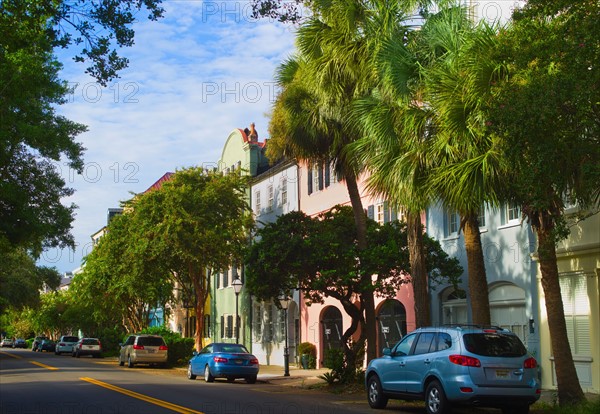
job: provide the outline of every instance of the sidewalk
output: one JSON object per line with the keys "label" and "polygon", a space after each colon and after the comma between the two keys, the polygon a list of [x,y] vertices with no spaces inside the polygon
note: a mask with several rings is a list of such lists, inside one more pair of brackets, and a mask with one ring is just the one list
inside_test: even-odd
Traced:
{"label": "sidewalk", "polygon": [[285,370],[283,366],[275,365],[261,365],[258,377],[259,381],[278,385],[282,385],[294,387],[299,387],[303,388],[318,384],[325,384],[324,380],[317,377],[331,371],[329,368],[313,369],[302,369],[294,365],[289,365],[289,376],[284,376]]}

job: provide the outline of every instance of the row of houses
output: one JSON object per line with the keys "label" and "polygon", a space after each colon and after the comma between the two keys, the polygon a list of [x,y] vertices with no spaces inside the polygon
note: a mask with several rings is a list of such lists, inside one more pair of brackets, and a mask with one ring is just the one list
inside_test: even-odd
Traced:
{"label": "row of houses", "polygon": [[[297,347],[302,342],[311,342],[317,347],[317,366],[322,366],[326,350],[341,347],[341,335],[350,323],[350,319],[336,299],[327,298],[323,304],[305,305],[301,293],[295,292],[287,310],[283,311],[273,303],[256,301],[244,290],[244,265],[238,262],[227,271],[212,274],[210,300],[205,309],[205,342],[243,342],[259,359],[261,364],[284,365],[285,346],[287,342],[290,361],[298,363]],[[522,221],[518,207],[507,205],[494,209],[482,205],[479,222],[486,267],[492,323],[515,331],[540,363],[543,388],[556,388],[556,383],[543,292],[540,283],[541,276],[536,258],[536,239],[530,226]],[[259,141],[257,135],[242,129],[234,129],[226,139],[217,168],[224,172],[241,169],[252,177],[247,197],[259,227],[265,223],[276,221],[278,216],[298,210],[312,216],[328,210],[334,206],[351,204],[346,187],[329,164],[304,164],[290,160],[271,165],[265,155],[267,141]],[[569,339],[580,383],[585,392],[600,393],[600,214],[596,211],[583,221],[572,220],[570,237],[558,246],[558,266]],[[415,329],[415,304],[411,285],[404,285],[393,298],[376,298],[378,349],[393,345],[405,334]],[[468,323],[472,321],[467,284],[469,275],[464,273],[460,291],[450,286],[430,286],[432,324],[437,325],[451,323]],[[427,233],[439,241],[446,252],[459,259],[463,267],[467,269],[464,239],[459,230],[459,216],[440,205],[432,205],[421,215]],[[363,186],[365,177],[361,177],[359,187],[365,209],[369,217],[381,223],[402,218],[401,214],[383,199],[371,196]],[[195,335],[195,316],[191,306],[183,297],[172,307],[167,325],[173,330],[190,337]],[[156,312],[156,323],[162,323],[162,310]],[[566,211],[576,217],[577,206]],[[241,289],[237,294],[233,286],[241,282]],[[159,179],[153,186],[165,179],[168,174]]]}

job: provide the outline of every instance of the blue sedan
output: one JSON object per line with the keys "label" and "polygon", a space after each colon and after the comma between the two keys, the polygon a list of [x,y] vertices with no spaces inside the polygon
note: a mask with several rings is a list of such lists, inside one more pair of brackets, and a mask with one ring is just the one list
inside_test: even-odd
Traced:
{"label": "blue sedan", "polygon": [[217,378],[226,378],[228,382],[232,382],[239,378],[245,379],[247,383],[252,384],[256,382],[259,369],[259,363],[257,358],[248,352],[244,345],[227,343],[213,343],[203,348],[199,353],[194,350],[194,356],[190,359],[187,372],[187,377],[191,380],[196,379],[197,375],[203,375],[206,382],[212,382]]}

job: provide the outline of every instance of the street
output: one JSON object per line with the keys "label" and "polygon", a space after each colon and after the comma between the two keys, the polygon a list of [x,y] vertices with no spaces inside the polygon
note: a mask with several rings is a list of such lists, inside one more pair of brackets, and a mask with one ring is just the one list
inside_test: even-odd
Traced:
{"label": "street", "polygon": [[181,371],[155,369],[142,366],[131,369],[120,367],[112,360],[97,359],[89,357],[73,358],[67,355],[57,356],[52,353],[33,352],[28,349],[0,350],[0,414],[43,413],[125,413],[130,414],[179,412],[184,413],[229,414],[281,413],[292,414],[337,414],[363,412],[369,410],[365,400],[361,403],[342,400],[339,396],[308,390],[275,386],[267,383],[249,385],[242,381],[231,383],[220,381],[208,384],[199,379],[194,381],[188,380]]}

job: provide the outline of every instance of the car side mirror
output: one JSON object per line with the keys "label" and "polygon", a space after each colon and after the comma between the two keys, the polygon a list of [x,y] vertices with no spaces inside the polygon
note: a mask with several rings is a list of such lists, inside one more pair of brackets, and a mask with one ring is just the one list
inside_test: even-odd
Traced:
{"label": "car side mirror", "polygon": [[391,356],[392,354],[392,352],[390,348],[383,348],[382,352],[384,356]]}

